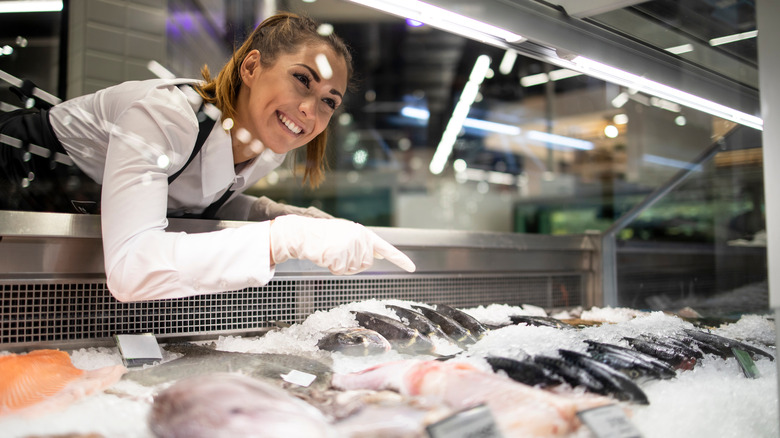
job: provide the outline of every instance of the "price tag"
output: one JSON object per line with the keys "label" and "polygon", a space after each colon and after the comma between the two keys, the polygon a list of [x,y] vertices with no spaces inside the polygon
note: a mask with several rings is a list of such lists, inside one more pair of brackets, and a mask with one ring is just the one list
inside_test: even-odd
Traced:
{"label": "price tag", "polygon": [[316,379],[316,375],[311,374],[303,372],[296,370],[292,370],[287,374],[282,374],[281,376],[283,380],[300,386],[307,387]]}
{"label": "price tag", "polygon": [[753,360],[749,354],[743,350],[735,348],[731,348],[732,352],[736,358],[742,369],[744,374],[748,378],[758,378],[760,374]]}
{"label": "price tag", "polygon": [[115,339],[124,363],[126,367],[131,367],[144,365],[162,361],[162,354],[155,336],[150,333],[145,334],[116,335]]}
{"label": "price tag", "polygon": [[489,409],[486,405],[478,405],[476,407],[461,411],[438,422],[427,426],[426,430],[430,438],[501,438],[501,435]]}
{"label": "price tag", "polygon": [[597,438],[641,438],[641,434],[628,419],[620,406],[612,404],[578,412],[577,415],[580,419],[590,430]]}

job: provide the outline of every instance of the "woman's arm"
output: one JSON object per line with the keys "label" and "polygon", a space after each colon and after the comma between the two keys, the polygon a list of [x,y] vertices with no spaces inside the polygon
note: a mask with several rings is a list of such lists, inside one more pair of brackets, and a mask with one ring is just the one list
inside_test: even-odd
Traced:
{"label": "woman's arm", "polygon": [[184,297],[199,294],[242,289],[267,283],[273,275],[269,254],[268,223],[260,223],[208,233],[191,234],[167,232],[168,174],[176,171],[159,167],[161,155],[173,156],[172,162],[177,163],[176,157],[187,156],[185,144],[194,144],[197,128],[194,114],[171,115],[171,99],[177,97],[175,93],[160,101],[151,97],[135,103],[118,118],[111,132],[104,174],[101,206],[105,263],[109,290],[120,301],[130,301]]}

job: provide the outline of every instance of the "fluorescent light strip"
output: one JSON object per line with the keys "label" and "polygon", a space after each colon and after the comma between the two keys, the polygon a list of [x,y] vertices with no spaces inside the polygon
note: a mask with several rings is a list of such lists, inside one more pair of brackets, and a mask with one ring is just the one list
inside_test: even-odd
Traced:
{"label": "fluorescent light strip", "polygon": [[507,50],[504,55],[499,65],[499,72],[504,75],[508,75],[512,70],[516,61],[517,56],[517,52],[513,50]]}
{"label": "fluorescent light strip", "polygon": [[685,44],[677,46],[666,48],[665,50],[668,52],[675,54],[682,54],[692,52],[694,49],[692,45],[690,44]]}
{"label": "fluorescent light strip", "polygon": [[666,166],[671,167],[682,169],[686,169],[696,171],[701,171],[701,164],[692,164],[688,162],[683,161],[659,156],[648,154],[644,154],[642,158],[645,162]]}
{"label": "fluorescent light strip", "polygon": [[439,143],[429,166],[429,170],[434,174],[438,175],[442,172],[451,153],[455,142],[471,107],[478,93],[479,87],[485,77],[490,66],[491,60],[489,56],[485,55],[480,55],[477,59],[467,82]]}
{"label": "fluorescent light strip", "polygon": [[712,46],[716,46],[730,43],[744,40],[757,37],[758,32],[757,30],[736,34],[710,39],[708,43]]}
{"label": "fluorescent light strip", "polygon": [[154,73],[157,77],[165,79],[175,79],[176,75],[170,71],[158,62],[154,60],[152,60],[147,63],[147,68],[150,72]]}
{"label": "fluorescent light strip", "polygon": [[568,69],[560,69],[549,72],[549,76],[552,81],[556,81],[564,79],[579,76],[583,74],[574,70]]}
{"label": "fluorescent light strip", "polygon": [[384,11],[405,18],[410,19],[466,36],[473,39],[484,40],[485,35],[496,37],[508,43],[518,43],[526,39],[522,36],[471,18],[416,0],[349,0],[355,3]]}
{"label": "fluorescent light strip", "polygon": [[527,131],[526,135],[528,139],[544,143],[584,150],[592,150],[594,146],[592,142],[554,134],[538,131],[532,131]]}
{"label": "fluorescent light strip", "polygon": [[547,73],[541,73],[522,77],[520,80],[521,85],[524,87],[529,87],[543,84],[549,82],[549,77]]}
{"label": "fluorescent light strip", "polygon": [[548,74],[546,73],[542,73],[526,76],[520,79],[520,82],[523,87],[529,87],[543,84],[551,80],[556,81],[568,78],[582,75],[582,73],[571,69],[561,69],[552,71]]}
{"label": "fluorescent light strip", "polygon": [[48,1],[26,0],[24,1],[0,1],[0,13],[17,13],[40,12],[57,12],[63,10],[63,3],[61,0],[57,1]]}
{"label": "fluorescent light strip", "polygon": [[572,62],[584,73],[593,77],[627,87],[689,107],[759,130],[763,130],[763,120],[759,117],[748,114],[662,84],[589,59],[578,55]]}
{"label": "fluorescent light strip", "polygon": [[[503,134],[515,136],[521,134],[521,129],[516,126],[472,118],[466,118],[463,122],[463,127],[476,129]],[[408,106],[402,108],[400,112],[403,116],[420,120],[429,120],[430,114],[428,110],[420,108],[409,107]]]}

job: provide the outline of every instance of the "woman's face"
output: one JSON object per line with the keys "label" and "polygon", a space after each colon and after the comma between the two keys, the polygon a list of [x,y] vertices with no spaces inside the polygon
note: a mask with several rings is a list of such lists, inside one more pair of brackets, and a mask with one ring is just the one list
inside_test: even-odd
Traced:
{"label": "woman's face", "polygon": [[[273,66],[263,67],[260,63],[261,55],[256,49],[249,53],[241,66],[242,85],[240,89],[233,133],[234,161],[238,163],[252,158],[260,152],[251,140],[259,139],[265,147],[277,153],[285,153],[308,143],[325,129],[336,109],[340,106],[347,87],[347,68],[345,60],[325,44],[319,45],[305,45],[296,53],[279,55]],[[244,128],[250,135],[237,135]],[[323,59],[327,61],[332,72],[328,72]]]}

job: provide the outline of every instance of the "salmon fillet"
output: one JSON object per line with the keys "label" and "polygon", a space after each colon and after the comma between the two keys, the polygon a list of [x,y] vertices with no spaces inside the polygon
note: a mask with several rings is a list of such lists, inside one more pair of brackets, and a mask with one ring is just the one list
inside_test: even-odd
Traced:
{"label": "salmon fillet", "polygon": [[122,366],[111,366],[93,370],[82,370],[73,366],[69,355],[61,350],[36,350],[26,354],[13,354],[0,357],[0,415],[23,412],[33,414],[64,407],[76,400],[106,388],[116,382],[127,370]]}

